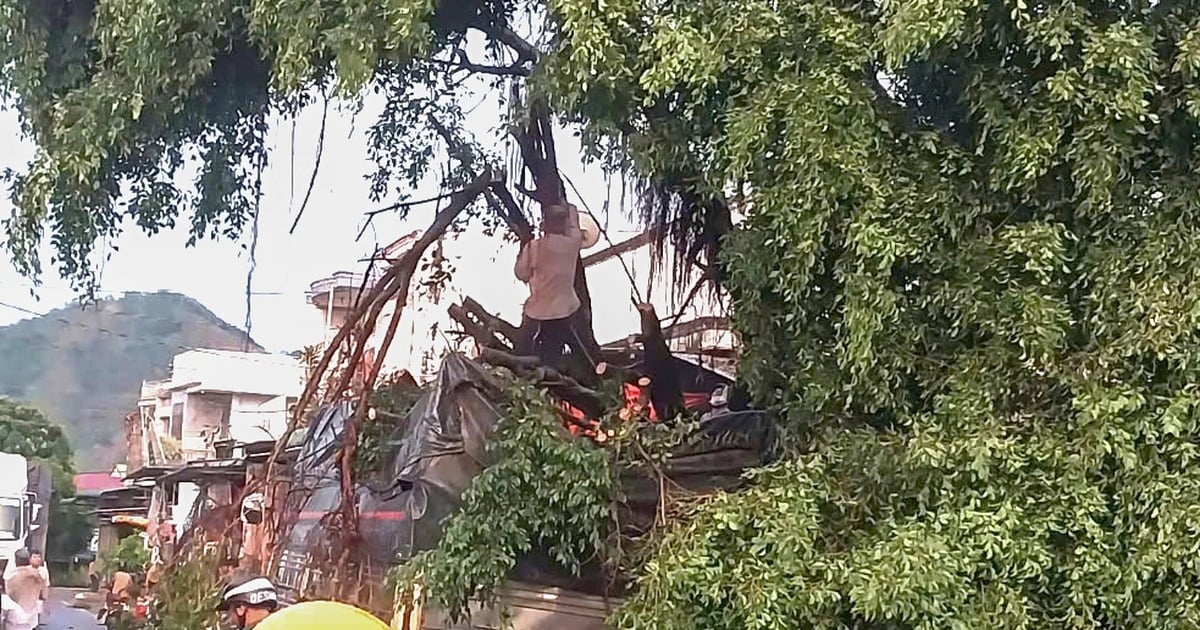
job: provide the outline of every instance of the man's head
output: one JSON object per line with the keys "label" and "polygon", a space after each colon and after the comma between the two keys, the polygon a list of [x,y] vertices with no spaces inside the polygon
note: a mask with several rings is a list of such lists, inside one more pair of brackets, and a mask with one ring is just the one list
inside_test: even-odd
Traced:
{"label": "man's head", "polygon": [[220,605],[231,623],[237,628],[252,628],[276,610],[278,606],[278,596],[274,584],[263,576],[237,576],[231,580],[223,592]]}
{"label": "man's head", "polygon": [[29,554],[29,565],[35,568],[38,568],[42,566],[44,561],[42,554],[39,550],[31,550]]}
{"label": "man's head", "polygon": [[543,210],[542,230],[544,234],[550,234],[565,235],[567,231],[569,215],[569,211],[566,206],[558,205],[546,206]]}

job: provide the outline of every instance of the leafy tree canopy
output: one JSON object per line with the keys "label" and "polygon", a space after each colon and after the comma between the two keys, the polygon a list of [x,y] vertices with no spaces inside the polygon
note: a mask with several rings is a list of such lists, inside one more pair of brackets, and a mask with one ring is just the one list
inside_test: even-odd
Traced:
{"label": "leafy tree canopy", "polygon": [[791,430],[797,455],[756,476],[753,489],[703,504],[667,537],[638,580],[638,594],[620,617],[623,626],[644,628],[849,627],[1188,627],[1198,622],[1195,514],[1200,507],[1200,478],[1195,469],[1198,324],[1196,132],[1197,11],[1182,3],[913,1],[871,3],[693,2],[662,8],[629,2],[593,17],[580,48],[606,51],[593,83],[673,103],[681,121],[643,151],[656,159],[686,150],[713,186],[738,187],[749,215],[725,251],[744,349],[740,374],[762,402],[773,402]]}
{"label": "leafy tree canopy", "polygon": [[[37,271],[34,243],[50,227],[64,274],[85,279],[89,245],[129,215],[150,231],[172,223],[187,204],[195,235],[239,231],[251,211],[267,111],[298,106],[311,87],[336,83],[344,95],[379,89],[390,98],[371,149],[380,162],[379,195],[429,165],[432,112],[453,130],[458,110],[449,74],[468,65],[454,50],[470,29],[485,33],[502,65],[470,71],[532,76],[528,87],[582,127],[589,150],[661,186],[656,217],[679,217],[673,228],[696,242],[721,231],[726,200],[747,218],[724,242],[722,259],[743,345],[741,376],[760,402],[776,408],[788,432],[788,457],[752,477],[750,489],[701,503],[656,541],[656,555],[634,572],[635,596],[615,620],[629,628],[956,627],[1192,627],[1200,624],[1197,441],[1200,293],[1195,142],[1200,111],[1200,13],[1186,2],[924,0],[868,2],[558,0],[548,3],[291,0],[4,0],[0,5],[6,80],[41,151],[30,171],[16,175],[9,246],[26,271]],[[205,164],[186,194],[172,178],[190,151]],[[538,37],[517,38],[510,25],[529,12]]]}
{"label": "leafy tree canopy", "polygon": [[[74,471],[71,447],[61,426],[53,423],[39,410],[0,396],[0,452],[17,454],[46,462],[52,466],[55,477],[55,490],[65,490],[68,497],[74,494],[73,483],[70,476]],[[66,484],[60,484],[65,478]]]}
{"label": "leafy tree canopy", "polygon": [[84,549],[92,528],[89,519],[81,508],[63,501],[75,495],[73,451],[62,427],[50,421],[39,409],[0,396],[0,452],[18,454],[48,464],[52,476],[53,492],[48,510],[47,555],[55,559],[67,557]]}

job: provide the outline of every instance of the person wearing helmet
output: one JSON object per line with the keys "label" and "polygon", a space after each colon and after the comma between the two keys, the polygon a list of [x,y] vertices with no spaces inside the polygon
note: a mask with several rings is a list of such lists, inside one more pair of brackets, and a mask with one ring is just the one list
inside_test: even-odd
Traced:
{"label": "person wearing helmet", "polygon": [[230,622],[239,630],[254,628],[260,624],[278,608],[278,595],[275,585],[264,576],[234,578],[224,590],[218,607],[226,613]]}
{"label": "person wearing helmet", "polygon": [[388,626],[380,620],[364,610],[333,601],[307,601],[287,607],[267,618],[254,630],[388,630]]}

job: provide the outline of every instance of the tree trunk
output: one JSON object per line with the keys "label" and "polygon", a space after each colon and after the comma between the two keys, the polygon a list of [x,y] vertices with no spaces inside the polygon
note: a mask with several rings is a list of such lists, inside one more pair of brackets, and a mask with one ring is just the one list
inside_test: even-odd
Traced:
{"label": "tree trunk", "polygon": [[[538,100],[530,104],[528,121],[525,125],[513,128],[513,135],[520,148],[524,164],[529,171],[535,186],[535,197],[543,209],[552,206],[567,204],[565,189],[558,170],[552,127],[551,113],[545,101]],[[589,336],[594,339],[594,331],[591,296],[581,255],[576,262],[574,287],[581,304],[580,312]]]}
{"label": "tree trunk", "polygon": [[[437,214],[433,222],[412,247],[393,264],[359,302],[324,352],[302,394],[286,429],[275,445],[266,465],[266,479],[274,479],[274,466],[289,440],[304,418],[304,410],[317,392],[318,386],[345,341],[355,335],[356,339],[347,371],[333,391],[327,393],[326,398],[331,400],[341,398],[350,383],[350,376],[363,355],[380,313],[391,300],[395,299],[393,318],[378,353],[378,357],[362,387],[354,416],[348,424],[341,455],[343,503],[346,516],[347,537],[357,536],[357,520],[353,512],[353,489],[350,484],[349,471],[356,441],[356,423],[366,412],[366,402],[378,376],[382,360],[395,333],[396,326],[407,300],[408,289],[425,250],[445,232],[461,212],[494,181],[490,168],[462,190],[453,195],[449,204]],[[273,542],[285,539],[286,535],[276,533]],[[271,549],[273,558],[279,549]]]}
{"label": "tree trunk", "polygon": [[638,305],[639,316],[641,324],[641,337],[644,353],[643,367],[645,372],[651,379],[650,390],[651,401],[660,420],[665,421],[672,420],[684,411],[682,387],[674,363],[674,358],[665,339],[654,306],[648,303]]}

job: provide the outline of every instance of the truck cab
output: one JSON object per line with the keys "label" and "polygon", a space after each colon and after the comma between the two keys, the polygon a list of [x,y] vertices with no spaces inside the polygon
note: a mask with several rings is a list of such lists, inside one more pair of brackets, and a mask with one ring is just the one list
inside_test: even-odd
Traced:
{"label": "truck cab", "polygon": [[19,549],[43,549],[46,537],[46,521],[50,490],[48,470],[40,464],[30,461],[23,456],[9,453],[0,453],[0,566],[6,566]]}

